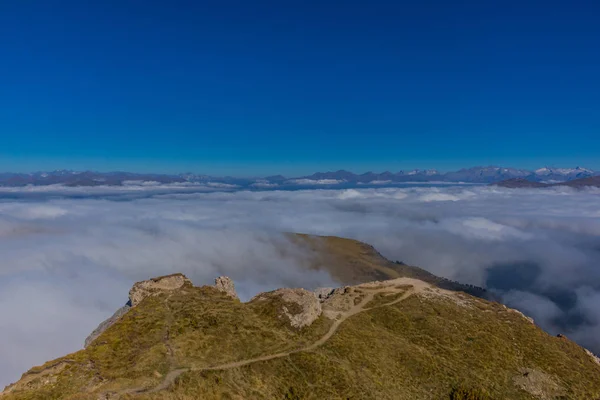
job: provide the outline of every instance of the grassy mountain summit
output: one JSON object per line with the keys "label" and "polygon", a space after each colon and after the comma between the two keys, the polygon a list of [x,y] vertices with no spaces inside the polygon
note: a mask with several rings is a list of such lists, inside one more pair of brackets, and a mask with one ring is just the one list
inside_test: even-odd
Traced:
{"label": "grassy mountain summit", "polygon": [[342,239],[299,236],[306,245],[338,261],[346,257],[351,269],[367,274],[366,265],[383,268],[374,274],[388,273],[384,280],[310,292],[303,289],[283,289],[259,294],[245,304],[238,300],[231,282],[225,278],[218,279],[215,286],[195,287],[184,275],[176,274],[137,283],[130,292],[131,308],[110,323],[82,350],[32,369],[0,395],[2,400],[27,399],[404,399],[600,399],[600,362],[568,338],[549,336],[520,313],[494,302],[443,287],[446,281],[437,280],[410,267],[385,261],[368,245]]}

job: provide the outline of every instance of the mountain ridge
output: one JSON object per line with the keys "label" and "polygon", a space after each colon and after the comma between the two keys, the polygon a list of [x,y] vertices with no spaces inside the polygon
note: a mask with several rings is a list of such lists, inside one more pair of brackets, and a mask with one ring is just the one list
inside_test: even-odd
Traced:
{"label": "mountain ridge", "polygon": [[[417,277],[421,271],[400,263],[385,262],[371,245],[341,238],[300,235],[295,239],[323,255],[311,269],[333,260],[347,266],[346,280],[361,280],[368,276],[399,275],[388,279],[311,291],[300,289],[279,289],[259,294],[246,303],[238,301],[232,281],[218,277],[214,286],[194,286],[183,274],[173,274],[136,283],[129,294],[130,308],[90,341],[85,349],[31,369],[0,395],[3,400],[40,399],[147,399],[188,400],[201,398],[306,399],[339,398],[381,399],[428,399],[435,398],[466,399],[595,399],[600,397],[600,363],[594,355],[563,336],[553,337],[541,330],[532,320],[516,310],[455,290],[447,290]],[[333,273],[342,274],[340,267],[334,266]]]}
{"label": "mountain ridge", "polygon": [[231,185],[239,187],[261,188],[293,186],[332,185],[346,184],[357,185],[376,185],[400,183],[427,183],[435,182],[458,183],[477,183],[482,184],[499,182],[510,179],[521,178],[537,182],[562,182],[600,175],[600,172],[578,167],[570,169],[545,167],[535,170],[528,170],[493,166],[464,168],[457,171],[441,172],[434,170],[419,170],[391,172],[387,171],[379,173],[371,171],[359,174],[344,170],[325,172],[317,172],[311,175],[288,178],[281,175],[249,178],[227,176],[219,177],[189,173],[175,174],[147,173],[136,173],[120,171],[108,172],[59,170],[48,172],[20,173],[0,173],[0,186],[11,187],[59,185],[74,187],[99,186],[122,186],[146,183],[163,184],[178,184]]}

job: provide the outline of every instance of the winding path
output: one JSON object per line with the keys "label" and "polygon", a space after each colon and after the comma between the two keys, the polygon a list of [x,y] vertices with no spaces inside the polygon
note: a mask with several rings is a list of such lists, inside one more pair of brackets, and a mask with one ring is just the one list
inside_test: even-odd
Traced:
{"label": "winding path", "polygon": [[[311,351],[321,346],[329,340],[336,332],[342,323],[347,319],[362,312],[393,305],[406,299],[412,295],[421,291],[430,286],[424,282],[411,279],[409,283],[412,287],[408,289],[394,286],[375,286],[369,287],[369,284],[355,286],[362,291],[366,292],[361,301],[346,311],[335,311],[338,315],[325,335],[315,342],[305,347],[299,349],[262,356],[254,358],[207,367],[197,368],[180,368],[171,370],[164,378],[162,382],[153,388],[133,388],[110,394],[106,393],[104,399],[118,398],[126,394],[131,394],[154,393],[164,390],[171,386],[180,375],[186,372],[195,371],[209,371],[226,370],[241,367],[259,362],[267,361],[288,356],[297,353]],[[403,295],[396,299],[390,302],[367,308],[366,305],[379,293],[385,293],[394,294],[401,291],[406,291]]]}

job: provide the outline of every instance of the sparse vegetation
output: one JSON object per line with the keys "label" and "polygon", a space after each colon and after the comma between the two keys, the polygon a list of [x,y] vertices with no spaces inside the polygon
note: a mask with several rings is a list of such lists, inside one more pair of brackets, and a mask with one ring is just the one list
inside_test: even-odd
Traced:
{"label": "sparse vegetation", "polygon": [[478,389],[470,388],[460,385],[451,389],[449,400],[492,400],[486,393]]}
{"label": "sparse vegetation", "polygon": [[370,302],[366,304],[366,308],[371,308],[379,306],[390,303],[396,300],[401,297],[406,293],[406,289],[399,292],[389,293],[377,293],[374,297]]}

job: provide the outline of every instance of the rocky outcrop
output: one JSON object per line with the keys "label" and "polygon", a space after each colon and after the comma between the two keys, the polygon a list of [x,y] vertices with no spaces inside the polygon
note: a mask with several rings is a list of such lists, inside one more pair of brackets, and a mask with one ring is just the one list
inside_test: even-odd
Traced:
{"label": "rocky outcrop", "polygon": [[593,361],[599,365],[600,365],[600,358],[593,353],[589,350],[584,348],[584,351],[591,357]]}
{"label": "rocky outcrop", "polygon": [[337,288],[327,295],[327,297],[322,300],[322,308],[325,316],[335,320],[342,313],[347,312],[353,308],[358,301],[360,301],[363,295],[360,291],[356,291],[354,287],[345,286],[343,287]]}
{"label": "rocky outcrop", "polygon": [[528,321],[532,324],[536,324],[535,323],[534,319],[526,315],[520,311],[503,305],[503,309],[504,308],[510,312],[516,313]]}
{"label": "rocky outcrop", "polygon": [[233,281],[228,277],[224,276],[220,276],[215,279],[215,288],[220,291],[227,294],[234,299],[239,300],[238,295],[237,295]]}
{"label": "rocky outcrop", "polygon": [[126,305],[117,310],[111,317],[101,323],[86,339],[84,343],[84,348],[86,348],[107,329],[114,324],[133,307],[138,304],[147,297],[168,291],[176,290],[185,286],[192,286],[192,282],[183,274],[178,273],[135,283],[129,293],[129,300]]}
{"label": "rocky outcrop", "polygon": [[270,292],[262,293],[254,297],[251,302],[257,301],[280,300],[281,304],[279,308],[279,317],[287,319],[292,327],[297,328],[302,328],[311,325],[322,313],[321,303],[312,292],[302,289],[280,289]]}
{"label": "rocky outcrop", "polygon": [[179,289],[185,286],[193,286],[191,281],[184,275],[180,273],[178,273],[135,283],[129,293],[129,302],[132,308],[134,307],[147,297],[168,291]]}
{"label": "rocky outcrop", "polygon": [[313,291],[314,294],[320,302],[324,302],[326,300],[334,293],[335,289],[336,288],[328,287],[324,287],[322,288],[318,288]]}

